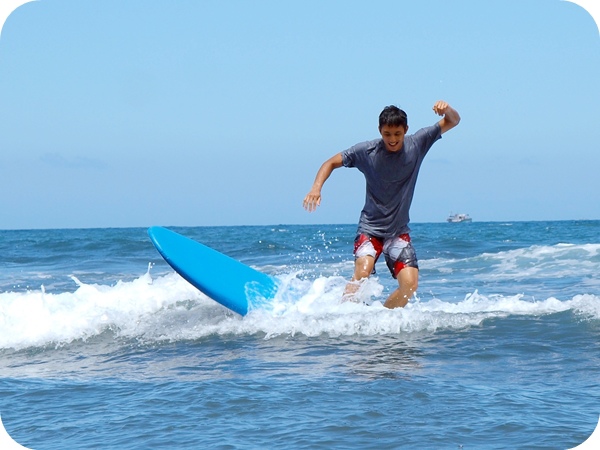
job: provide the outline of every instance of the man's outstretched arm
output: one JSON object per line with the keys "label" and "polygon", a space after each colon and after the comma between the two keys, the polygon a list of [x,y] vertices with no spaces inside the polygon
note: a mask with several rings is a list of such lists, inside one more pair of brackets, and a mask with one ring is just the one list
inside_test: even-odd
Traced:
{"label": "man's outstretched arm", "polygon": [[303,203],[304,208],[308,211],[311,212],[315,211],[320,204],[321,200],[321,190],[325,182],[334,170],[343,166],[343,162],[341,153],[338,153],[323,163],[318,172],[310,192],[305,196]]}
{"label": "man's outstretched arm", "polygon": [[460,116],[457,111],[450,106],[447,102],[439,100],[435,103],[433,107],[433,111],[437,114],[444,117],[438,122],[441,128],[442,134],[451,129],[455,127],[460,121]]}

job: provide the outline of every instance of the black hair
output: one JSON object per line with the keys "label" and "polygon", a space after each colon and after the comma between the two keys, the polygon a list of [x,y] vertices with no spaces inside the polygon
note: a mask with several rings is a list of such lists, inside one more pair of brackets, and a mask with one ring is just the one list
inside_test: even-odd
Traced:
{"label": "black hair", "polygon": [[384,108],[380,114],[379,119],[379,126],[380,130],[385,125],[389,126],[396,127],[400,126],[407,127],[407,116],[405,112],[397,107],[393,105]]}

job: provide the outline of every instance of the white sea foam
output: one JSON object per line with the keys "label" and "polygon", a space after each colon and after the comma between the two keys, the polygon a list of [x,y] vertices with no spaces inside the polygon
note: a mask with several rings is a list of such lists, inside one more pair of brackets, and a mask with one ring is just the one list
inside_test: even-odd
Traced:
{"label": "white sea foam", "polygon": [[600,271],[600,244],[557,244],[552,246],[535,246],[491,253],[486,253],[462,259],[450,259],[440,258],[424,259],[420,261],[420,268],[434,270],[446,274],[452,273],[456,267],[463,268],[466,264],[472,272],[477,272],[478,266],[485,270],[481,273],[474,273],[475,278],[500,281],[505,280],[520,280],[528,278],[555,278],[573,276],[581,277],[586,276],[595,279]]}
{"label": "white sea foam", "polygon": [[468,295],[461,301],[452,303],[436,298],[426,301],[413,301],[405,309],[387,310],[381,303],[382,287],[375,277],[360,287],[360,298],[370,304],[339,303],[347,280],[337,276],[303,279],[298,272],[281,277],[283,287],[271,305],[264,309],[253,310],[245,318],[230,312],[205,296],[174,273],[152,279],[149,272],[133,281],[118,283],[112,286],[85,284],[73,277],[74,292],[52,294],[42,289],[20,293],[0,293],[0,348],[21,348],[62,345],[78,340],[85,340],[109,332],[116,338],[137,339],[144,342],[191,340],[214,335],[263,335],[267,339],[276,336],[302,334],[307,336],[330,335],[328,336],[403,334],[480,326],[486,318],[513,315],[528,315],[537,316],[570,310],[594,319],[600,319],[600,297],[593,295],[577,295],[572,300],[562,301],[550,297],[542,301],[525,301],[521,295],[507,296],[485,296],[475,292]]}
{"label": "white sea foam", "polygon": [[179,301],[189,299],[199,301],[201,295],[191,286],[174,274],[154,280],[147,274],[131,282],[120,282],[113,286],[85,284],[72,277],[76,289],[72,292],[53,294],[42,289],[20,293],[0,293],[0,348],[17,348],[48,345],[54,343],[65,343],[97,335],[109,329],[117,329],[126,334],[139,323],[147,319],[161,310]]}

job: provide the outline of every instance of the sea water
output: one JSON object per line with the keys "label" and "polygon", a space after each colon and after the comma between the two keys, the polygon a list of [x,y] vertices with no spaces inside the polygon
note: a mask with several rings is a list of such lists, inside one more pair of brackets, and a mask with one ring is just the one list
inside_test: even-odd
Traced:
{"label": "sea water", "polygon": [[488,449],[568,449],[583,443],[594,430],[600,413],[600,221],[594,221],[413,224],[411,235],[421,264],[419,292],[404,309],[388,310],[381,305],[396,285],[383,262],[377,263],[377,274],[359,288],[360,303],[339,303],[353,268],[352,253],[355,225],[207,227],[172,228],[279,279],[282,288],[270,305],[241,317],[212,301],[175,274],[154,249],[144,229],[26,230],[0,231],[0,414],[3,425],[15,441],[30,449],[352,449]]}

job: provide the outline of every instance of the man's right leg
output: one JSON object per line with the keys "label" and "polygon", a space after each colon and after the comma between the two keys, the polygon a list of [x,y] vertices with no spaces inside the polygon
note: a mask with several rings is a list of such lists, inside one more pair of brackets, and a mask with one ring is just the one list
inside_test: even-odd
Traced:
{"label": "man's right leg", "polygon": [[370,276],[373,271],[375,263],[375,259],[373,256],[367,255],[355,259],[355,267],[353,277],[344,290],[343,301],[355,301],[354,297],[360,286],[360,282]]}
{"label": "man's right leg", "polygon": [[342,301],[355,301],[355,295],[360,287],[361,281],[367,278],[373,273],[376,261],[383,251],[383,244],[382,240],[374,237],[370,237],[364,234],[358,234],[355,239],[354,245],[355,267],[353,276],[350,283],[348,283],[345,289]]}

